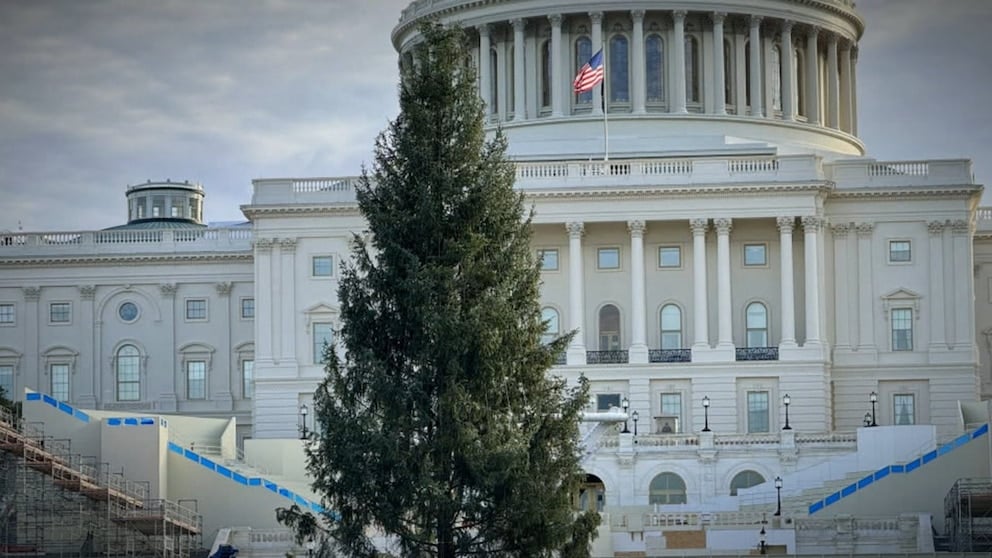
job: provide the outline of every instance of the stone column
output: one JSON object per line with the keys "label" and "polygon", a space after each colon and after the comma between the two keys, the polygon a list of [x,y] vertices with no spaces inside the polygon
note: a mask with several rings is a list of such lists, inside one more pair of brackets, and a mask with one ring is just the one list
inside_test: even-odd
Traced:
{"label": "stone column", "polygon": [[729,235],[732,229],[732,220],[728,218],[715,219],[714,223],[717,233],[717,260],[718,304],[718,348],[733,348],[732,319],[731,284],[731,272]]}
{"label": "stone column", "polygon": [[[165,367],[171,375],[170,381],[166,383],[167,387],[160,395],[156,405],[159,410],[176,411],[178,407],[178,394],[183,393],[182,385],[182,379],[184,371],[180,370],[177,362],[175,350],[170,350],[165,359]],[[160,294],[163,300],[163,307],[168,311],[169,321],[169,327],[166,331],[167,335],[167,342],[169,347],[176,347],[177,312],[176,303],[176,297],[179,287],[174,283],[159,284]],[[103,401],[114,401],[113,382],[107,393],[103,393]]]}
{"label": "stone column", "polygon": [[562,108],[562,96],[563,74],[562,69],[563,65],[562,58],[562,31],[561,27],[563,17],[559,14],[553,14],[548,17],[551,24],[551,45],[550,62],[552,109],[552,117],[559,117],[563,115]]}
{"label": "stone column", "polygon": [[[591,52],[594,54],[603,48],[602,30],[603,30],[603,12],[589,12],[592,28],[591,38],[592,44]],[[592,114],[599,115],[603,115],[603,108],[602,89],[599,85],[591,90],[592,96],[591,100],[592,104]],[[607,65],[605,79],[609,79],[609,69]],[[603,54],[604,60],[604,64],[607,64],[605,48]],[[589,61],[576,61],[580,66]]]}
{"label": "stone column", "polygon": [[850,226],[846,224],[838,224],[831,227],[834,243],[835,310],[835,345],[838,350],[851,350],[851,334],[849,312],[849,302],[851,298],[848,268],[849,264],[848,257],[847,242]]}
{"label": "stone column", "polygon": [[485,106],[485,114],[488,116],[492,111],[491,85],[492,73],[490,53],[491,49],[491,26],[487,25],[481,25],[477,27],[480,36],[479,47],[479,78],[480,96]]}
{"label": "stone column", "polygon": [[973,285],[973,253],[971,249],[972,226],[968,221],[962,220],[952,222],[954,269],[961,271],[956,275],[953,287],[956,326],[954,341],[956,350],[965,350],[975,345],[976,341],[973,332],[974,323],[970,309],[974,308],[975,303]]}
{"label": "stone column", "polygon": [[839,93],[838,70],[838,36],[832,32],[828,37],[827,66],[827,125],[832,128],[837,129],[839,126]]}
{"label": "stone column", "polygon": [[634,114],[642,114],[646,112],[645,105],[645,79],[644,34],[643,30],[645,10],[632,10],[631,14],[633,26],[633,37],[632,46],[630,50],[632,67],[632,101]]}
{"label": "stone column", "polygon": [[750,35],[749,39],[750,57],[750,67],[748,70],[751,76],[750,85],[751,109],[751,116],[763,117],[763,107],[762,90],[763,76],[761,70],[761,54],[762,50],[761,45],[760,26],[763,18],[759,16],[751,16],[749,21],[750,25]]}
{"label": "stone column", "polygon": [[296,361],[295,343],[296,335],[295,318],[296,314],[295,301],[295,252],[297,240],[286,238],[280,241],[280,270],[278,274],[282,283],[279,293],[280,305],[279,309],[281,336],[278,353],[282,364],[293,366]]}
{"label": "stone column", "polygon": [[781,305],[782,311],[780,348],[792,348],[796,347],[795,328],[794,262],[793,257],[793,240],[794,216],[783,216],[776,219],[780,234],[780,270]]}
{"label": "stone column", "polygon": [[518,18],[511,21],[514,32],[514,121],[521,121],[526,119],[525,77],[524,56],[525,51],[524,38],[524,34],[526,23],[523,19]]}
{"label": "stone column", "polygon": [[255,365],[271,365],[274,359],[273,344],[273,325],[276,321],[276,317],[273,311],[272,298],[274,292],[271,285],[272,275],[271,253],[273,244],[271,240],[266,238],[258,238],[254,243],[255,278],[254,295],[256,310],[256,317],[253,322],[255,338]]}
{"label": "stone column", "polygon": [[793,22],[786,20],[782,24],[780,47],[780,61],[782,65],[782,107],[783,119],[787,121],[794,121],[796,112],[795,101],[795,62],[793,54],[792,37]]}
{"label": "stone column", "polygon": [[584,321],[584,300],[582,238],[584,231],[584,226],[582,222],[570,222],[565,224],[569,235],[569,328],[577,331],[567,350],[567,365],[585,365],[586,357]]}
{"label": "stone column", "polygon": [[858,276],[859,330],[858,347],[859,351],[863,350],[872,351],[876,350],[874,334],[874,324],[873,277],[872,238],[874,225],[870,223],[860,223],[855,226],[858,238]]}
{"label": "stone column", "polygon": [[508,106],[509,96],[509,86],[507,56],[508,50],[506,47],[505,40],[501,39],[498,43],[497,48],[497,54],[496,67],[494,71],[497,78],[496,99],[494,100],[497,109],[494,113],[495,118],[499,121],[507,121],[510,110]]}
{"label": "stone column", "polygon": [[946,290],[944,284],[943,240],[945,223],[941,221],[931,221],[927,223],[929,235],[929,271],[930,289],[929,303],[930,337],[930,351],[945,351],[949,348],[946,337],[945,324],[944,294]]}
{"label": "stone column", "polygon": [[673,41],[672,50],[674,58],[674,66],[673,73],[675,80],[671,93],[672,102],[671,113],[684,114],[688,112],[686,106],[685,51],[685,37],[684,33],[686,10],[675,10],[673,14]]}
{"label": "stone column", "polygon": [[693,237],[693,279],[694,301],[694,329],[693,350],[710,349],[707,318],[708,314],[707,307],[706,234],[708,223],[708,219],[694,219],[689,222]]}
{"label": "stone column", "polygon": [[646,341],[646,304],[645,281],[644,248],[644,235],[646,228],[644,221],[635,220],[627,222],[631,238],[631,306],[632,328],[632,341],[629,350],[629,360],[631,364],[648,362],[648,349]]}
{"label": "stone column", "polygon": [[851,75],[851,47],[850,42],[846,42],[840,51],[840,74],[839,78],[840,100],[840,130],[850,133],[851,129],[851,94],[852,96],[850,73]]}
{"label": "stone column", "polygon": [[724,20],[726,16],[726,12],[712,12],[711,17],[713,24],[713,53],[714,75],[714,113],[721,115],[726,114],[725,81],[727,78],[724,73],[725,62],[724,57]]}
{"label": "stone column", "polygon": [[804,229],[805,287],[806,319],[806,339],[804,347],[816,346],[820,344],[819,272],[818,265],[818,232],[822,222],[822,218],[815,216],[803,216],[801,220]]}
{"label": "stone column", "polygon": [[850,133],[856,136],[858,132],[857,101],[857,94],[856,67],[858,51],[856,44],[851,48],[850,61],[851,65],[850,82],[850,95],[851,105],[850,128]]}
{"label": "stone column", "polygon": [[[82,285],[78,287],[81,307],[80,311],[79,322],[89,330],[86,336],[88,344],[84,351],[88,348],[91,352],[89,359],[81,358],[81,363],[85,361],[91,370],[89,381],[79,385],[78,395],[73,398],[83,408],[96,408],[97,402],[96,379],[102,373],[99,356],[101,343],[100,338],[97,334],[99,330],[98,324],[102,321],[100,316],[95,315],[95,299],[96,287],[92,285]],[[147,378],[142,376],[140,387],[139,396],[143,401],[147,396]]]}
{"label": "stone column", "polygon": [[[231,377],[236,371],[237,366],[232,366],[232,362],[237,362],[230,349],[225,356],[219,356],[220,364],[215,368],[220,369],[226,367],[227,374],[222,374],[222,381],[220,385],[208,375],[208,392],[213,394],[210,398],[215,405],[215,409],[229,411],[234,409],[234,396],[238,382]],[[234,284],[228,281],[215,283],[215,289],[224,306],[224,312],[227,317],[224,335],[224,343],[226,347],[231,348],[233,335],[232,328],[235,320],[231,296]]]}
{"label": "stone column", "polygon": [[814,26],[809,29],[807,37],[806,56],[806,91],[807,121],[812,124],[817,124],[821,123],[820,116],[819,85],[819,76],[818,39],[819,28]]}

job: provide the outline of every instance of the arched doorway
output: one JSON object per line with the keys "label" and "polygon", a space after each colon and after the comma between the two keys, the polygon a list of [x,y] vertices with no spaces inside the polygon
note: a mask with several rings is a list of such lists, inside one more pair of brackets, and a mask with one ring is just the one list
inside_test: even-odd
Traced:
{"label": "arched doorway", "polygon": [[576,509],[580,511],[593,511],[602,512],[605,506],[605,485],[601,479],[597,476],[592,474],[586,474],[584,481],[581,483],[575,504]]}

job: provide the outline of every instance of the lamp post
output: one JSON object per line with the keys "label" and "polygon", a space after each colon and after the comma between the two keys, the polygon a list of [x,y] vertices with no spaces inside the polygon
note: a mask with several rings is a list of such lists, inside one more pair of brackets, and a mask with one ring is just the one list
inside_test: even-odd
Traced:
{"label": "lamp post", "polygon": [[783,402],[785,409],[785,425],[782,430],[790,430],[792,429],[790,425],[789,418],[789,407],[791,403],[791,397],[787,393],[783,398]]}
{"label": "lamp post", "polygon": [[777,509],[774,515],[777,516],[781,516],[781,491],[783,484],[783,482],[780,476],[777,476],[774,480],[774,485],[776,489],[777,493]]}
{"label": "lamp post", "polygon": [[303,440],[308,439],[309,435],[309,431],[307,427],[307,416],[309,411],[308,407],[305,403],[300,405],[299,412],[301,420],[300,423],[300,439]]}
{"label": "lamp post", "polygon": [[767,554],[766,530],[763,524],[759,534],[759,554],[763,555]]}
{"label": "lamp post", "polygon": [[305,542],[305,546],[307,553],[308,558],[312,558],[314,550],[316,546],[316,543],[312,537]]}
{"label": "lamp post", "polygon": [[872,391],[870,394],[871,410],[871,426],[873,427],[877,426],[876,417],[876,404],[878,400],[878,396],[876,392]]}
{"label": "lamp post", "polygon": [[625,417],[622,433],[629,433],[628,425],[627,412],[629,408],[629,401],[625,396],[621,401],[621,407]]}
{"label": "lamp post", "polygon": [[631,415],[631,420],[632,418],[634,428],[633,429],[633,436],[637,436],[638,432],[637,425],[639,418],[639,412],[635,410]]}
{"label": "lamp post", "polygon": [[866,412],[866,413],[863,420],[863,426],[866,427],[871,427],[872,417],[870,412]]}
{"label": "lamp post", "polygon": [[710,404],[710,400],[708,396],[704,396],[702,400],[702,404],[704,409],[704,428],[701,430],[704,432],[711,432],[708,424],[708,411]]}

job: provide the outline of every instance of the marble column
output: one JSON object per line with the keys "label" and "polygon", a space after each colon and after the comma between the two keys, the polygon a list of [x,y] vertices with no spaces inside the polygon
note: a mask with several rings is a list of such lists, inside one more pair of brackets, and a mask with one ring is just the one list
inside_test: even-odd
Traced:
{"label": "marble column", "polygon": [[850,77],[851,71],[851,49],[850,42],[846,42],[839,52],[840,73],[839,78],[840,100],[840,121],[839,125],[841,130],[850,133],[851,129],[851,81]]}
{"label": "marble column", "polygon": [[512,20],[514,38],[514,121],[521,121],[526,119],[525,76],[525,45],[524,45],[526,21],[522,19],[519,18]]}
{"label": "marble column", "polygon": [[763,18],[759,16],[751,16],[749,21],[750,25],[749,30],[750,66],[749,70],[751,78],[750,82],[751,116],[763,117],[763,107],[762,90],[763,76],[761,70],[761,54],[762,50],[761,45],[760,26]]}
{"label": "marble column", "polygon": [[835,349],[847,351],[851,349],[850,306],[849,302],[851,298],[850,287],[849,260],[850,256],[847,249],[848,235],[850,228],[849,224],[844,223],[831,226],[831,231],[833,235],[834,247],[834,260],[835,302]]}
{"label": "marble column", "polygon": [[633,39],[631,51],[632,101],[634,114],[642,114],[646,112],[645,105],[645,79],[644,34],[644,10],[632,10],[631,14],[633,29]]}
{"label": "marble column", "polygon": [[973,332],[974,327],[973,314],[969,310],[974,308],[975,302],[973,283],[974,278],[973,269],[972,235],[973,231],[971,223],[963,220],[957,220],[952,223],[951,229],[953,242],[953,254],[954,260],[953,269],[962,270],[956,275],[953,287],[956,326],[954,341],[956,350],[964,350],[975,345],[976,341]]}
{"label": "marble column", "polygon": [[693,349],[710,349],[707,318],[708,314],[707,308],[706,233],[708,226],[708,219],[694,219],[689,222],[693,237],[693,276],[694,310],[694,330]]}
{"label": "marble column", "polygon": [[858,350],[876,351],[874,321],[873,278],[872,238],[874,225],[870,223],[859,223],[855,227],[858,238],[858,297],[859,305]]}
{"label": "marble column", "polygon": [[731,283],[730,247],[729,236],[732,229],[732,220],[728,218],[714,219],[714,225],[717,232],[717,276],[718,298],[718,348],[728,348],[733,347],[732,318]]}
{"label": "marble column", "polygon": [[712,12],[711,17],[713,24],[713,53],[714,75],[714,113],[720,115],[726,114],[725,81],[728,77],[724,72],[725,68],[724,51],[724,21],[727,13],[722,12]]}
{"label": "marble column", "polygon": [[273,324],[278,323],[272,302],[278,294],[272,289],[271,284],[273,274],[272,259],[273,241],[268,238],[258,238],[254,243],[254,256],[256,275],[254,294],[256,309],[256,317],[254,321],[255,333],[255,366],[261,366],[271,365],[275,358]]}
{"label": "marble column", "polygon": [[806,92],[807,121],[812,124],[820,124],[820,113],[819,65],[818,48],[818,39],[819,27],[810,27],[807,35],[806,56],[806,78],[805,82]]}
{"label": "marble column", "polygon": [[946,290],[944,284],[943,240],[945,223],[941,221],[931,221],[927,224],[929,235],[929,260],[928,264],[930,284],[929,288],[930,294],[929,316],[930,326],[930,350],[944,351],[949,348],[946,336],[944,307],[945,303],[943,294]]}
{"label": "marble column", "polygon": [[551,45],[550,62],[552,109],[552,117],[559,117],[563,115],[562,108],[563,73],[562,70],[563,65],[562,48],[562,23],[563,17],[559,14],[553,14],[548,17],[551,25]]}
{"label": "marble column", "polygon": [[281,336],[279,353],[281,364],[288,366],[295,366],[296,362],[295,340],[296,336],[296,312],[295,295],[296,291],[295,280],[295,261],[297,240],[288,238],[280,239],[280,269],[276,275],[281,279],[282,285],[278,295],[280,300],[279,307]]}
{"label": "marble column", "polygon": [[[603,12],[591,12],[589,15],[591,21],[592,27],[591,39],[592,43],[591,51],[593,55],[601,49],[603,49],[604,64],[608,63],[603,41]],[[592,114],[597,115],[603,115],[603,110],[602,87],[596,86],[591,90]],[[609,79],[609,69],[607,65],[605,79]],[[588,61],[577,61],[580,66]]]}
{"label": "marble column", "polygon": [[793,254],[793,239],[794,217],[790,216],[777,217],[776,221],[780,232],[780,274],[781,306],[782,310],[780,347],[796,347],[795,324],[794,267]]}
{"label": "marble column", "polygon": [[577,331],[569,345],[567,352],[567,365],[582,365],[586,363],[586,357],[584,321],[584,299],[582,239],[585,225],[581,222],[569,222],[565,225],[569,235],[569,329]]}
{"label": "marble column", "polygon": [[687,12],[682,10],[675,10],[673,14],[673,42],[672,49],[674,60],[673,74],[675,79],[671,94],[672,102],[671,113],[684,114],[688,112],[686,107],[685,50],[685,38],[684,31]]}
{"label": "marble column", "polygon": [[856,45],[851,48],[850,63],[851,63],[850,84],[851,113],[850,120],[850,134],[857,136],[858,132],[857,101],[857,84],[856,77],[857,73],[856,68],[858,50]]}
{"label": "marble column", "polygon": [[492,73],[490,52],[491,50],[491,26],[487,25],[481,25],[477,27],[479,34],[479,78],[480,96],[485,106],[485,113],[487,116],[492,113]]}
{"label": "marble column", "polygon": [[646,230],[645,221],[636,220],[627,222],[631,240],[631,306],[632,328],[632,341],[629,350],[629,363],[648,363],[648,347],[646,341],[646,305],[644,251],[644,234]]}
{"label": "marble column", "polygon": [[805,287],[806,327],[806,338],[804,346],[808,347],[819,345],[821,340],[820,333],[820,305],[819,280],[818,235],[822,222],[822,218],[815,216],[803,216],[801,220],[804,229]]}
{"label": "marble column", "polygon": [[782,23],[780,47],[780,61],[782,65],[782,107],[783,119],[787,121],[794,121],[796,113],[795,100],[796,73],[792,42],[792,34],[793,22],[787,20]]}
{"label": "marble column", "polygon": [[827,100],[826,121],[828,126],[835,129],[839,128],[839,92],[838,69],[838,38],[836,34],[831,33],[828,37],[827,64]]}

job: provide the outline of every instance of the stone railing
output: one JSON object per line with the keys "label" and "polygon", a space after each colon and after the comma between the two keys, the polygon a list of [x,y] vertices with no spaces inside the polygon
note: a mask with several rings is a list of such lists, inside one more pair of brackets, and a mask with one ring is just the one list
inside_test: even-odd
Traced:
{"label": "stone railing", "polygon": [[629,360],[629,353],[625,350],[609,350],[605,351],[586,351],[586,363],[591,365],[594,364],[626,364]]}
{"label": "stone railing", "polygon": [[764,525],[768,528],[780,528],[785,525],[792,526],[792,517],[771,516],[767,513],[758,511],[751,512],[733,511],[707,512],[662,512],[651,506],[622,506],[608,508],[609,525],[613,531],[625,531],[688,530],[697,530],[705,528],[726,528]]}
{"label": "stone railing", "polygon": [[[639,451],[695,451],[701,449],[716,449],[729,450],[742,449],[753,450],[787,448],[852,449],[857,447],[856,432],[827,432],[799,434],[794,430],[766,433],[734,433],[726,434],[704,433],[679,433],[671,434],[647,433],[633,436],[633,446]],[[622,446],[620,438],[623,434],[614,431],[605,433],[597,445],[602,448],[618,448]]]}
{"label": "stone railing", "polygon": [[26,233],[22,232],[0,233],[0,261],[6,257],[82,256],[95,255],[165,253],[252,251],[252,229],[248,227],[227,228],[166,229],[154,230],[122,230]]}
{"label": "stone railing", "polygon": [[779,359],[779,351],[778,347],[737,347],[735,350],[735,359],[738,361],[774,361]]}
{"label": "stone railing", "polygon": [[691,349],[649,349],[649,363],[680,363],[691,362]]}
{"label": "stone railing", "polygon": [[971,161],[964,159],[910,161],[877,161],[873,159],[855,159],[853,160],[838,160],[824,166],[828,177],[836,183],[837,190],[879,187],[924,186],[935,186],[940,187],[969,185],[974,183]]}

